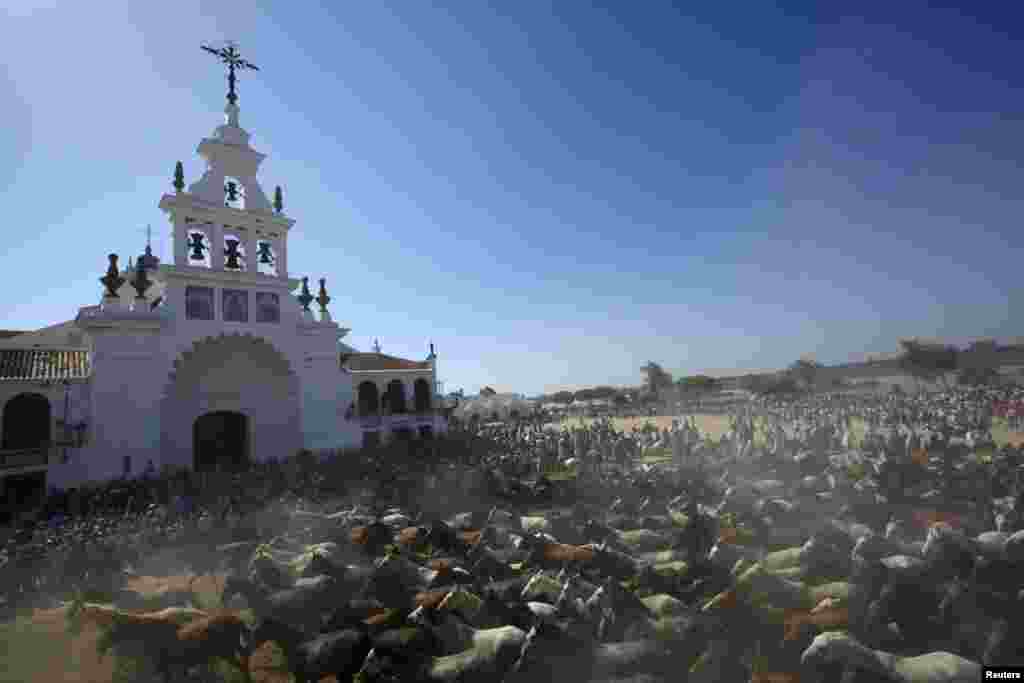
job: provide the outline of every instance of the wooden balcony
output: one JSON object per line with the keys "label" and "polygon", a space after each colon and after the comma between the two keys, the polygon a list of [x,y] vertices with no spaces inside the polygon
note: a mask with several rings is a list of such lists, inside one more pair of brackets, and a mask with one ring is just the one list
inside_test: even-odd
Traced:
{"label": "wooden balcony", "polygon": [[50,456],[53,449],[49,444],[37,447],[25,449],[0,449],[0,469],[10,469],[31,467],[48,466],[50,463]]}
{"label": "wooden balcony", "polygon": [[48,442],[42,445],[30,448],[14,449],[0,449],[0,471],[18,469],[44,467],[54,464],[60,464],[64,462],[64,457],[72,449],[79,448],[83,445],[78,439],[68,439]]}
{"label": "wooden balcony", "polygon": [[423,426],[433,426],[440,413],[436,410],[432,409],[427,411],[379,415],[366,415],[355,418],[363,431],[389,431],[393,429],[409,428],[413,429]]}

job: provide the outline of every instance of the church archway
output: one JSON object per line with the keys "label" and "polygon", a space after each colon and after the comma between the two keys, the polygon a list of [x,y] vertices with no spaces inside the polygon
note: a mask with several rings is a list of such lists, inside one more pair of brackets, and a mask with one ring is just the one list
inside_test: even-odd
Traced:
{"label": "church archway", "polygon": [[407,412],[404,385],[402,381],[396,379],[388,383],[386,392],[387,404],[391,414],[403,414]]}
{"label": "church archway", "polygon": [[375,383],[368,381],[362,381],[358,387],[358,409],[360,417],[375,416],[379,414],[380,405],[378,388]]}
{"label": "church archway", "polygon": [[381,435],[379,431],[365,431],[362,435],[362,447],[365,449],[370,449],[377,448],[381,443]]}
{"label": "church archway", "polygon": [[2,417],[2,449],[26,449],[46,446],[51,438],[51,408],[49,400],[44,396],[34,393],[23,393],[15,396],[5,404]]}
{"label": "church archway", "polygon": [[429,384],[424,378],[420,378],[414,381],[414,402],[415,412],[420,413],[428,412],[431,408],[431,393]]}
{"label": "church archway", "polygon": [[[289,457],[302,447],[301,416],[301,399],[298,380],[287,358],[267,341],[249,334],[231,334],[205,338],[195,343],[175,361],[162,406],[162,459],[166,463],[189,467],[197,465],[205,466],[207,449],[200,447],[197,453],[197,424],[201,443],[208,427],[213,434],[219,429],[233,445],[228,448],[237,452],[241,439],[239,422],[245,419],[244,457],[257,461]],[[242,418],[221,415],[217,430],[213,420],[197,422],[207,414],[238,413]]]}
{"label": "church archway", "polygon": [[218,470],[233,471],[241,469],[249,462],[249,419],[242,413],[231,411],[217,411],[201,415],[193,424],[193,470],[198,471],[214,471]]}

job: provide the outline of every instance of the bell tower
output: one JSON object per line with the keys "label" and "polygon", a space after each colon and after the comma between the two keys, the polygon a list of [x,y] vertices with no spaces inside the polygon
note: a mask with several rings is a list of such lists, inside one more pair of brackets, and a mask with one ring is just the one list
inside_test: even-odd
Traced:
{"label": "bell tower", "polygon": [[275,192],[275,200],[272,205],[257,178],[258,168],[266,156],[250,147],[250,133],[240,126],[236,87],[236,70],[258,69],[241,57],[234,44],[218,49],[202,46],[227,66],[229,87],[223,123],[198,145],[197,154],[204,160],[206,168],[201,178],[185,187],[184,173],[179,161],[173,181],[174,194],[164,194],[158,206],[167,213],[172,226],[173,262],[175,269],[206,269],[217,272],[232,272],[287,279],[287,235],[294,222],[283,214],[283,196],[279,186]]}

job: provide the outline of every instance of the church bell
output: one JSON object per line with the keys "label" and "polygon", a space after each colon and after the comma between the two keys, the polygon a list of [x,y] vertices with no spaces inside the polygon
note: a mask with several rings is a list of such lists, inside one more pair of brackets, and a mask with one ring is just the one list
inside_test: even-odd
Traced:
{"label": "church bell", "polygon": [[272,265],[273,262],[272,257],[270,252],[271,246],[269,242],[260,242],[258,245],[258,255],[260,264],[268,265]]}

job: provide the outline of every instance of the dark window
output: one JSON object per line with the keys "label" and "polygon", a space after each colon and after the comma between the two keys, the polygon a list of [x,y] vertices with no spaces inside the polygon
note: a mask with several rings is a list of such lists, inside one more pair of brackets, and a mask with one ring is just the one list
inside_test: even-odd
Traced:
{"label": "dark window", "polygon": [[430,385],[424,378],[419,378],[414,383],[414,397],[415,411],[419,413],[428,412],[431,408],[431,396]]}
{"label": "dark window", "polygon": [[239,322],[243,323],[248,322],[248,301],[247,292],[243,290],[236,290],[224,289],[222,293],[222,315],[224,321],[233,322]]}
{"label": "dark window", "polygon": [[403,414],[407,412],[404,385],[402,381],[396,379],[388,383],[386,391],[387,406],[392,414]]}
{"label": "dark window", "polygon": [[189,286],[186,289],[186,319],[210,320],[214,320],[214,293],[212,288]]}
{"label": "dark window", "polygon": [[358,399],[359,413],[360,417],[375,416],[379,414],[379,399],[377,386],[373,382],[365,381],[358,386]]}
{"label": "dark window", "polygon": [[280,322],[280,313],[279,296],[275,293],[256,292],[255,297],[255,314],[256,322],[276,323]]}
{"label": "dark window", "polygon": [[131,473],[131,456],[127,455],[123,457],[123,474],[126,476]]}

